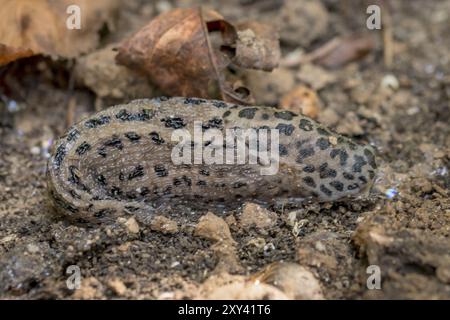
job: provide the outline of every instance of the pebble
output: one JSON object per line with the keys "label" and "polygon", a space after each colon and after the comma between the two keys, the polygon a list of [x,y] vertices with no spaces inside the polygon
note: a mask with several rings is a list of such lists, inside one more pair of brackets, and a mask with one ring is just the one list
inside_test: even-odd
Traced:
{"label": "pebble", "polygon": [[317,94],[315,91],[303,85],[299,85],[282,97],[279,106],[283,109],[288,110],[297,114],[302,114],[311,118],[317,119],[320,109],[321,103]]}
{"label": "pebble", "polygon": [[256,204],[252,203],[246,203],[243,208],[242,213],[240,217],[240,223],[243,229],[248,229],[254,226],[261,230],[266,229],[276,224],[276,214]]}
{"label": "pebble", "polygon": [[113,279],[108,281],[107,284],[109,288],[119,296],[124,296],[127,290],[127,289],[125,285],[120,279],[116,278]]}
{"label": "pebble", "polygon": [[166,217],[158,215],[153,218],[150,225],[151,230],[160,232],[164,234],[173,234],[178,232],[178,226],[176,222]]}
{"label": "pebble", "polygon": [[232,237],[227,223],[221,218],[217,216],[210,212],[207,213],[207,214],[201,217],[198,223],[194,232],[194,235],[208,240],[230,242],[235,243]]}
{"label": "pebble", "polygon": [[140,228],[136,220],[132,217],[133,218],[129,218],[125,223],[125,225],[130,233],[136,234],[139,233]]}

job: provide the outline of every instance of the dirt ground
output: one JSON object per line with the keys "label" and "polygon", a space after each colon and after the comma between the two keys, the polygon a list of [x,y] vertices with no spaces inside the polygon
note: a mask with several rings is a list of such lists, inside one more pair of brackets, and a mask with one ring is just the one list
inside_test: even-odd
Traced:
{"label": "dirt ground", "polygon": [[[338,132],[377,147],[379,171],[373,191],[367,199],[347,203],[309,204],[299,208],[283,207],[263,208],[248,203],[236,211],[207,213],[196,212],[184,207],[174,207],[162,214],[151,227],[141,225],[133,219],[96,227],[72,224],[57,216],[47,202],[45,171],[52,141],[66,130],[68,125],[103,107],[135,98],[159,96],[160,92],[138,75],[115,65],[110,46],[144,25],[157,14],[174,7],[196,5],[195,1],[135,1],[123,2],[116,20],[116,28],[105,35],[99,49],[74,61],[53,61],[49,58],[35,57],[19,60],[1,69],[0,134],[0,299],[53,299],[99,299],[292,298],[351,299],[450,299],[450,1],[389,1],[394,45],[392,67],[386,67],[383,60],[383,40],[380,31],[373,31],[377,40],[376,49],[362,59],[331,70],[311,63],[279,68],[269,74],[248,71],[245,75],[258,105],[276,105],[284,95],[300,84],[313,87],[321,101],[318,119]],[[232,21],[250,18],[275,23],[280,29],[283,58],[297,49],[309,52],[337,36],[366,30],[367,2],[324,0],[315,2],[319,7],[306,8],[308,1],[227,1],[202,1],[208,8],[213,8]],[[78,266],[81,272],[81,288],[70,290],[65,282],[71,275],[66,273],[68,266]],[[382,288],[371,290],[367,287],[369,265],[380,271]],[[289,289],[289,283],[299,284]]]}

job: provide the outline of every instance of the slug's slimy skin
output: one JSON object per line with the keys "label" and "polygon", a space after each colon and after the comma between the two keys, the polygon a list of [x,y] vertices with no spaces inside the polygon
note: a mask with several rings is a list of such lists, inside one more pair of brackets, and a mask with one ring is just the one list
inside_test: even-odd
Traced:
{"label": "slug's slimy skin", "polygon": [[[77,220],[86,221],[100,221],[109,220],[125,214],[143,214],[151,212],[156,205],[176,199],[182,199],[194,203],[215,204],[238,203],[248,200],[271,202],[277,199],[309,199],[317,201],[330,201],[357,196],[369,190],[376,173],[375,157],[371,147],[359,145],[344,137],[336,134],[310,119],[287,111],[266,107],[240,106],[219,101],[190,98],[159,98],[150,100],[137,100],[125,105],[114,106],[98,113],[70,128],[66,134],[57,141],[48,164],[48,185],[50,196],[57,210]],[[172,162],[171,153],[178,141],[171,141],[172,131],[182,128],[193,132],[194,121],[202,121],[204,131],[211,128],[221,130],[236,128],[270,128],[279,130],[279,169],[276,175],[260,175],[260,165],[244,164],[187,164],[177,165]]]}

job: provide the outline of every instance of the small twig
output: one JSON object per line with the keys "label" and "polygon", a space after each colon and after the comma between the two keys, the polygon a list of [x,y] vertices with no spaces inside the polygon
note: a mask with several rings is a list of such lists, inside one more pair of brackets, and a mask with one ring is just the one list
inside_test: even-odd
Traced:
{"label": "small twig", "polygon": [[386,68],[391,68],[393,61],[394,52],[393,51],[393,39],[392,22],[392,18],[390,12],[389,5],[386,1],[380,0],[380,2],[382,9],[381,19],[382,19],[383,40],[384,56],[384,64]]}

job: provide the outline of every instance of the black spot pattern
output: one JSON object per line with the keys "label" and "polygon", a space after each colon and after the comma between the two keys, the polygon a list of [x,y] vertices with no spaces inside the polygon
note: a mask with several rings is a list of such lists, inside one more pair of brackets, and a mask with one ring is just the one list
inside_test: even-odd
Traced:
{"label": "black spot pattern", "polygon": [[330,196],[332,195],[332,191],[322,184],[321,186],[320,184],[320,189],[326,196]]}
{"label": "black spot pattern", "polygon": [[306,147],[308,148],[301,149],[300,148],[299,153],[296,160],[298,163],[302,163],[304,159],[305,159],[314,155],[314,148],[312,147]]}
{"label": "black spot pattern", "polygon": [[350,173],[346,172],[344,172],[343,175],[344,178],[348,180],[354,180],[354,175]]}
{"label": "black spot pattern", "polygon": [[166,127],[169,128],[178,129],[182,128],[186,126],[186,124],[183,119],[179,117],[175,117],[171,118],[172,117],[169,117],[161,119],[161,122],[164,122]]}
{"label": "black spot pattern", "polygon": [[319,170],[320,174],[320,178],[323,179],[332,177],[336,177],[337,176],[337,172],[333,169],[328,168],[328,163],[324,163],[320,165]]}
{"label": "black spot pattern", "polygon": [[106,158],[107,154],[106,149],[105,147],[101,147],[97,149],[98,154],[104,158]]}
{"label": "black spot pattern", "polygon": [[377,168],[377,164],[376,163],[374,154],[369,150],[365,148],[364,153],[370,166],[375,169]]}
{"label": "black spot pattern", "polygon": [[197,98],[187,98],[184,100],[184,104],[188,104],[199,105],[203,103],[206,103],[206,100]]}
{"label": "black spot pattern", "polygon": [[150,136],[150,137],[154,143],[158,144],[162,144],[166,141],[164,139],[160,137],[160,135],[156,132],[154,131],[149,134]]}
{"label": "black spot pattern", "polygon": [[257,110],[256,108],[246,108],[239,111],[238,115],[240,118],[253,119]]}
{"label": "black spot pattern", "polygon": [[162,165],[155,165],[154,167],[154,171],[155,171],[157,176],[159,177],[163,177],[168,175],[168,170]]}
{"label": "black spot pattern", "polygon": [[210,175],[209,171],[205,169],[200,169],[199,172],[201,175],[208,176]]}
{"label": "black spot pattern", "polygon": [[215,117],[214,118],[209,120],[207,123],[202,125],[202,127],[203,131],[211,128],[222,129],[223,127],[223,123],[222,119]]}
{"label": "black spot pattern", "polygon": [[270,118],[269,114],[265,113],[263,113],[261,117],[263,120],[268,120]]}
{"label": "black spot pattern", "polygon": [[368,170],[369,175],[370,179],[373,179],[375,176],[375,172],[372,170]]}
{"label": "black spot pattern", "polygon": [[324,138],[319,138],[316,142],[316,146],[318,146],[321,150],[325,150],[331,145],[328,139]]}
{"label": "black spot pattern", "polygon": [[331,184],[330,185],[336,189],[338,191],[343,191],[344,185],[342,182],[338,181],[333,181],[329,183]]}
{"label": "black spot pattern", "polygon": [[111,147],[116,148],[120,150],[124,149],[123,148],[123,146],[122,142],[117,135],[113,135],[111,139],[106,141],[105,140],[104,146],[107,147]]}
{"label": "black spot pattern", "polygon": [[358,183],[354,183],[347,186],[348,191],[349,190],[354,190],[358,188],[359,188],[359,187]]}
{"label": "black spot pattern", "polygon": [[275,112],[274,115],[276,118],[284,120],[288,120],[288,121],[292,120],[295,115],[295,114],[290,111],[282,111],[280,112]]}
{"label": "black spot pattern", "polygon": [[287,136],[290,136],[293,132],[295,128],[294,127],[292,124],[285,124],[281,123],[276,126],[276,129]]}
{"label": "black spot pattern", "polygon": [[315,167],[312,165],[306,165],[303,169],[303,171],[309,173],[313,173],[315,171]]}
{"label": "black spot pattern", "polygon": [[125,133],[125,135],[129,140],[134,142],[139,140],[142,138],[135,132],[129,132]]}
{"label": "black spot pattern", "polygon": [[224,112],[222,116],[224,118],[228,117],[231,113],[231,112],[232,111],[228,110]]}
{"label": "black spot pattern", "polygon": [[317,131],[320,135],[329,136],[332,134],[327,130],[323,128],[319,127],[318,126]]}
{"label": "black spot pattern", "polygon": [[68,167],[69,173],[68,181],[73,184],[77,184],[77,186],[80,182],[80,180],[78,174],[77,175],[78,168],[72,165]]}
{"label": "black spot pattern", "polygon": [[139,112],[135,114],[129,113],[126,109],[122,109],[116,114],[116,118],[122,121],[145,121],[149,120],[154,117],[154,111],[149,109],[143,109]]}
{"label": "black spot pattern", "polygon": [[78,146],[75,152],[80,156],[84,154],[89,150],[90,150],[91,146],[92,145],[88,144],[85,140],[83,143]]}
{"label": "black spot pattern", "polygon": [[214,101],[213,100],[212,105],[218,108],[223,108],[227,107],[227,104],[225,102],[219,101]]}
{"label": "black spot pattern", "polygon": [[347,152],[343,149],[333,149],[330,153],[331,158],[335,159],[334,158],[339,155],[340,160],[340,164],[341,166],[345,166],[347,162],[348,157],[349,157]]}
{"label": "black spot pattern", "polygon": [[304,183],[308,186],[313,188],[317,188],[315,187],[317,186],[313,178],[309,176],[307,176],[303,178]]}
{"label": "black spot pattern", "polygon": [[56,150],[55,157],[54,155],[53,165],[56,166],[56,167],[58,170],[60,166],[65,157],[67,152],[66,148],[64,144],[61,144]]}
{"label": "black spot pattern", "polygon": [[288,154],[288,150],[286,146],[282,144],[279,144],[279,156],[287,156]]}
{"label": "black spot pattern", "polygon": [[353,172],[361,172],[362,167],[367,164],[367,163],[364,158],[364,157],[356,155],[354,155],[354,160],[355,162],[352,167]]}
{"label": "black spot pattern", "polygon": [[199,180],[197,183],[198,186],[206,186],[207,185],[206,181],[202,180]]}
{"label": "black spot pattern", "polygon": [[70,131],[67,136],[67,140],[68,142],[75,141],[77,140],[80,134],[80,132],[76,129],[74,129]]}
{"label": "black spot pattern", "polygon": [[313,130],[313,126],[312,122],[306,119],[301,119],[299,124],[299,128],[305,131],[311,131]]}
{"label": "black spot pattern", "polygon": [[128,175],[128,180],[131,180],[135,178],[144,176],[144,167],[141,165],[137,165],[134,170]]}
{"label": "black spot pattern", "polygon": [[84,126],[87,128],[95,128],[99,126],[104,125],[109,123],[111,119],[109,116],[102,116],[98,118],[94,118],[87,120],[84,124]]}
{"label": "black spot pattern", "polygon": [[367,178],[363,176],[359,176],[358,179],[364,184],[368,183],[367,182]]}

